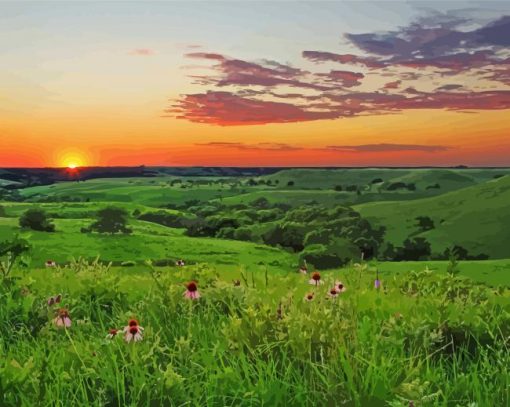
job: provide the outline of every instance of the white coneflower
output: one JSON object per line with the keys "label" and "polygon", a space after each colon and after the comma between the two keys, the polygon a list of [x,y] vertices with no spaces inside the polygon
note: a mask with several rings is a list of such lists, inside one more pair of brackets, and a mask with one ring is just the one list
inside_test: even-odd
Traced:
{"label": "white coneflower", "polygon": [[346,288],[344,284],[340,281],[336,281],[335,284],[335,290],[339,293],[341,293],[345,292]]}

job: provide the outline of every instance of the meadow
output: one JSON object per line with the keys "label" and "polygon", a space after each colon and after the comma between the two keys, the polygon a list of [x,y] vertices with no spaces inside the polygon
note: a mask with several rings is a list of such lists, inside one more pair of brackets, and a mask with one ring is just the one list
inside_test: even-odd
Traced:
{"label": "meadow", "polygon": [[[0,240],[24,239],[30,247],[3,276],[0,291],[0,319],[4,332],[0,337],[0,406],[160,406],[504,406],[510,403],[510,254],[505,244],[508,240],[510,179],[505,169],[395,170],[331,170],[289,169],[269,174],[234,176],[189,176],[162,171],[157,177],[103,178],[6,189],[0,204]],[[101,210],[113,207],[124,210],[128,233],[102,233],[91,229]],[[19,226],[29,210],[43,211],[53,226],[52,232]],[[397,261],[388,257],[388,244],[399,246],[404,239],[421,243],[400,254],[417,260]],[[416,216],[428,217],[433,225],[426,228],[416,226]],[[9,252],[0,250],[3,270],[13,257]],[[429,251],[419,251],[425,241]],[[306,259],[307,273],[300,272]],[[57,264],[45,268],[48,259]],[[483,252],[485,260],[473,258]],[[182,258],[186,265],[175,265]]]}

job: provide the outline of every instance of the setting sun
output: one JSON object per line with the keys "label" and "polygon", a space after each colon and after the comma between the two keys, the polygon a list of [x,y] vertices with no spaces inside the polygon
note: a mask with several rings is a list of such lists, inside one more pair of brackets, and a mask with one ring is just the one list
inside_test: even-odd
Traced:
{"label": "setting sun", "polygon": [[74,169],[77,168],[77,164],[73,163],[69,163],[71,164],[68,164],[68,168],[70,169]]}

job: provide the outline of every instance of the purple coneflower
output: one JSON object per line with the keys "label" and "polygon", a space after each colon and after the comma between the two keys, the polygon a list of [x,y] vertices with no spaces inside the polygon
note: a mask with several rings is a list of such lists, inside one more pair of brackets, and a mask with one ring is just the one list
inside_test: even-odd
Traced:
{"label": "purple coneflower", "polygon": [[48,306],[51,306],[55,304],[59,304],[61,302],[62,296],[63,295],[59,294],[58,295],[50,297],[47,301]]}
{"label": "purple coneflower", "polygon": [[237,280],[233,280],[233,284],[235,287],[239,287],[241,284],[240,280],[238,278]]}
{"label": "purple coneflower", "polygon": [[305,301],[310,302],[314,299],[314,294],[313,292],[311,293],[307,293],[304,298]]}
{"label": "purple coneflower", "polygon": [[57,316],[54,320],[55,325],[58,327],[62,327],[69,328],[71,325],[71,321],[68,310],[65,308],[60,308],[57,312]]}
{"label": "purple coneflower", "polygon": [[302,266],[299,268],[299,272],[302,274],[307,274],[308,272],[308,271],[306,266]]}
{"label": "purple coneflower", "polygon": [[124,336],[124,340],[128,343],[132,342],[130,341],[136,342],[141,341],[143,338],[142,333],[144,329],[144,328],[138,325],[138,321],[135,319],[131,319],[128,324],[128,326],[124,327],[123,331],[125,335]]}
{"label": "purple coneflower", "polygon": [[310,280],[309,279],[309,284],[317,286],[324,283],[321,281],[321,277],[319,272],[315,272],[311,274],[313,275],[312,276]]}
{"label": "purple coneflower", "polygon": [[108,339],[113,339],[118,334],[119,330],[117,329],[109,329],[108,333],[106,337]]}
{"label": "purple coneflower", "polygon": [[340,293],[341,292],[337,290],[335,286],[334,288],[331,289],[328,294],[331,298],[336,298]]}
{"label": "purple coneflower", "polygon": [[200,298],[200,294],[198,290],[197,282],[196,281],[192,281],[186,284],[187,289],[184,293],[185,298],[192,299],[192,300]]}

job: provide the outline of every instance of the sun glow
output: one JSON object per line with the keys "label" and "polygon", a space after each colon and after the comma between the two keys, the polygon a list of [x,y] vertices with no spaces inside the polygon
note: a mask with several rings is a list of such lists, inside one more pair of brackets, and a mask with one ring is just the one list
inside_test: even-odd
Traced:
{"label": "sun glow", "polygon": [[66,168],[72,170],[74,170],[80,167],[86,166],[90,161],[85,153],[81,151],[73,150],[65,150],[57,153],[55,162],[56,161],[60,167]]}

